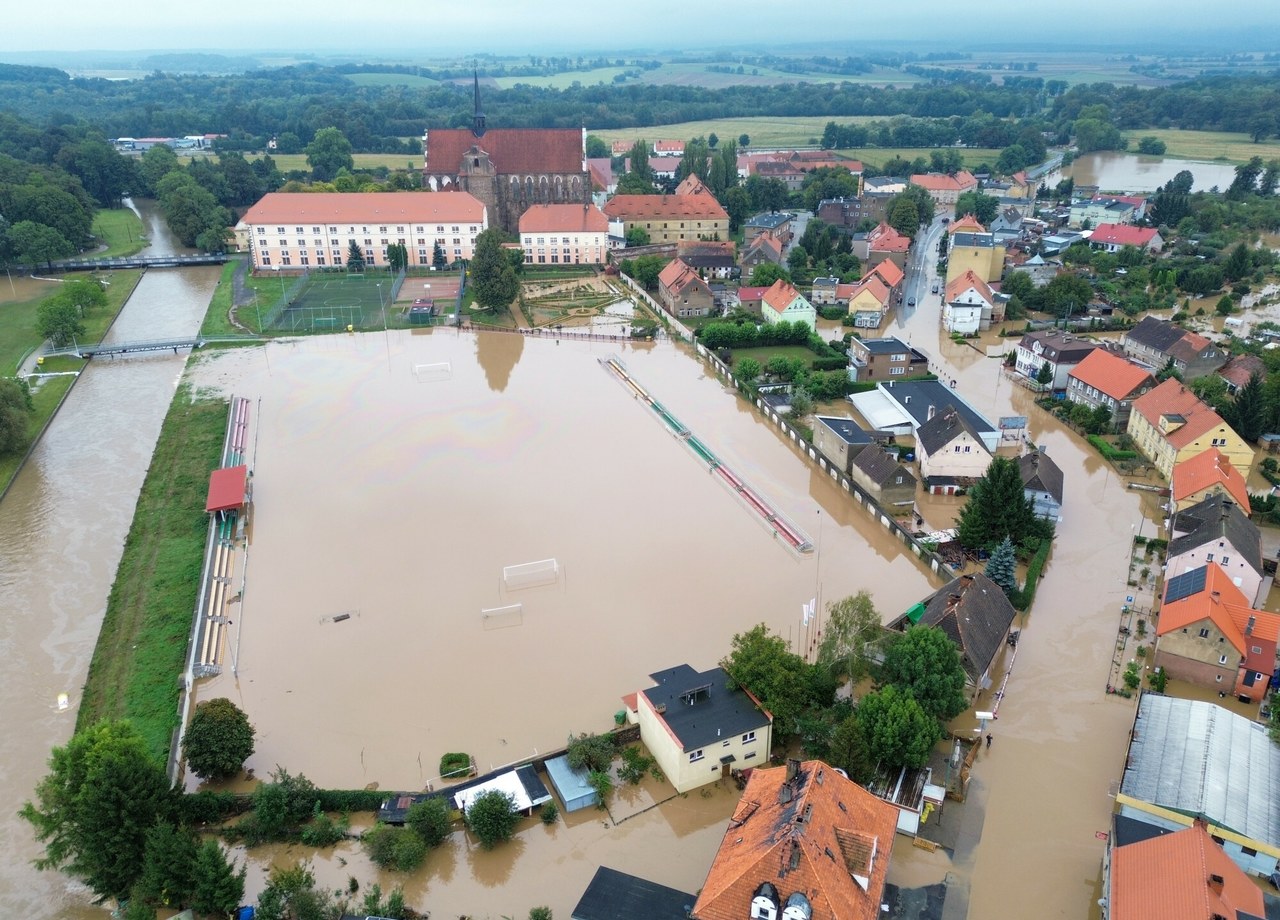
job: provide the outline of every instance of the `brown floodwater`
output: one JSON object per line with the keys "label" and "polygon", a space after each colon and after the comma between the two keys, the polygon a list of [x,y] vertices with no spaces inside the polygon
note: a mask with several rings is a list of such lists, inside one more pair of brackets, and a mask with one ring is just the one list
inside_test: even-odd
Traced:
{"label": "brown floodwater", "polygon": [[[136,500],[167,406],[184,367],[185,356],[159,355],[90,362],[0,506],[0,649],[7,665],[0,671],[0,708],[5,714],[0,750],[0,913],[37,918],[102,917],[81,885],[55,872],[37,872],[29,862],[39,853],[30,828],[15,815],[45,771],[49,750],[70,738],[83,682]],[[119,341],[194,334],[219,277],[217,267],[178,271],[152,271],[144,276],[108,336]],[[162,224],[151,230],[157,253],[170,251],[171,242]],[[70,708],[60,713],[55,702],[63,691],[70,695]]]}
{"label": "brown floodwater", "polygon": [[1208,161],[1146,156],[1130,153],[1109,151],[1090,153],[1076,158],[1066,169],[1052,175],[1048,180],[1053,184],[1061,178],[1073,178],[1076,185],[1095,185],[1104,190],[1143,192],[1155,191],[1182,170],[1189,170],[1194,178],[1193,191],[1204,191],[1216,186],[1225,190],[1234,179],[1235,165],[1225,161]]}

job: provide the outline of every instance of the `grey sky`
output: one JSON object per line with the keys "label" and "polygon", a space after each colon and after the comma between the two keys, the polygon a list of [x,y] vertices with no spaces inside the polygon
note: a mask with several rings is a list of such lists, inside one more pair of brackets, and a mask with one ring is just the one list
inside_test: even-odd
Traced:
{"label": "grey sky", "polygon": [[519,53],[738,45],[778,42],[846,41],[851,54],[865,41],[925,41],[944,49],[962,43],[1107,43],[1140,53],[1149,36],[1184,37],[1189,41],[1209,33],[1240,32],[1242,50],[1274,50],[1280,43],[1280,0],[1075,0],[1032,4],[966,0],[812,0],[808,3],[753,4],[735,0],[645,0],[632,4],[608,4],[578,0],[491,0],[353,3],[348,0],[312,0],[303,4],[173,2],[169,0],[134,0],[123,6],[95,0],[59,0],[52,9],[37,3],[16,3],[8,12],[0,53],[51,50],[277,50],[329,52],[348,50],[416,51],[423,60],[449,53],[487,50]]}

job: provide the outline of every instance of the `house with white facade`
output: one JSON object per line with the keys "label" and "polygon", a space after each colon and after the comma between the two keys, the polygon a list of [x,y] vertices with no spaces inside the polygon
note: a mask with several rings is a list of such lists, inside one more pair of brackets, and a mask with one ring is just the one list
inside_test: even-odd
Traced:
{"label": "house with white facade", "polygon": [[789,282],[779,279],[765,292],[762,302],[762,317],[767,324],[774,324],[782,322],[803,323],[812,330],[816,330],[817,309]]}

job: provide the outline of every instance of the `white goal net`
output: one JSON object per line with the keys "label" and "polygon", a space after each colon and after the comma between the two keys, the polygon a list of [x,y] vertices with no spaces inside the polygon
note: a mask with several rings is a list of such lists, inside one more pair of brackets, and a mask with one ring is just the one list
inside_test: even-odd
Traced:
{"label": "white goal net", "polygon": [[451,379],[451,365],[448,361],[447,362],[433,363],[414,364],[413,373],[416,380],[421,383],[445,381]]}
{"label": "white goal net", "polygon": [[482,626],[485,630],[500,629],[519,626],[523,625],[523,605],[519,603],[495,608],[481,609]]}
{"label": "white goal net", "polygon": [[510,566],[505,566],[503,570],[503,579],[505,590],[512,590],[554,584],[558,579],[559,570],[558,561],[554,558]]}

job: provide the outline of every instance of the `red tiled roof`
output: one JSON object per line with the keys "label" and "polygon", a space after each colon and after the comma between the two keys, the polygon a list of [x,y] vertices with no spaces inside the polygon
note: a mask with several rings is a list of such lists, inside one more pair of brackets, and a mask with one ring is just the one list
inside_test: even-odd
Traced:
{"label": "red tiled roof", "polygon": [[791,284],[779,277],[765,293],[762,300],[776,311],[781,313],[800,296],[800,292]]}
{"label": "red tiled roof", "polygon": [[748,244],[743,254],[744,259],[754,252],[761,249],[768,250],[766,256],[780,263],[782,252],[782,244],[772,237],[765,234],[759,234]]}
{"label": "red tiled roof", "polygon": [[891,259],[884,259],[879,262],[862,277],[866,278],[870,274],[878,275],[888,287],[893,288],[903,280],[905,274]]}
{"label": "red tiled roof", "polygon": [[1138,413],[1159,432],[1161,416],[1179,415],[1185,420],[1182,425],[1164,436],[1166,441],[1175,448],[1181,448],[1215,427],[1226,425],[1225,421],[1210,407],[1203,402],[1181,382],[1174,378],[1170,378],[1136,400],[1133,405],[1133,411]]}
{"label": "red tiled roof", "polygon": [[909,250],[912,240],[884,222],[881,222],[876,228],[869,232],[867,237],[870,251],[885,252],[905,252]]}
{"label": "red tiled roof", "polygon": [[1143,228],[1125,224],[1100,223],[1094,230],[1088,242],[1122,246],[1130,245],[1140,248],[1146,247],[1156,235],[1158,231],[1154,228]]}
{"label": "red tiled roof", "polygon": [[1203,824],[1197,823],[1189,828],[1114,849],[1112,856],[1110,917],[1114,920],[1208,920],[1212,917],[1237,918],[1241,913],[1261,918],[1266,914],[1262,892],[1210,836]]}
{"label": "red tiled roof", "polygon": [[328,192],[270,193],[264,196],[246,212],[241,222],[250,225],[304,223],[313,224],[426,223],[480,223],[483,219],[485,205],[469,193],[457,191],[435,192]]}
{"label": "red tiled roof", "polygon": [[655,153],[683,153],[685,149],[685,142],[678,140],[659,140],[654,143],[654,148]]}
{"label": "red tiled roof", "polygon": [[1093,387],[1117,401],[1129,399],[1135,391],[1147,383],[1154,383],[1154,379],[1150,372],[1103,348],[1098,348],[1088,354],[1069,374],[1087,385]]}
{"label": "red tiled roof", "polygon": [[666,265],[659,274],[659,285],[677,295],[688,287],[699,287],[710,291],[706,284],[695,270],[680,259],[675,259]]}
{"label": "red tiled roof", "polygon": [[951,224],[950,233],[962,232],[966,231],[971,232],[983,233],[987,232],[985,227],[977,220],[976,216],[971,213],[967,213],[962,217]]}
{"label": "red tiled roof", "polygon": [[966,191],[977,187],[977,179],[967,171],[962,170],[954,175],[950,175],[938,173],[916,174],[910,177],[911,183],[931,191]]}
{"label": "red tiled roof", "polygon": [[711,191],[699,177],[695,173],[691,173],[680,182],[675,191],[675,195],[684,195],[699,194],[712,195]]}
{"label": "red tiled roof", "polygon": [[1224,366],[1217,371],[1218,376],[1222,378],[1237,388],[1243,387],[1247,384],[1254,373],[1266,375],[1266,368],[1264,362],[1255,355],[1243,353],[1231,357]]}
{"label": "red tiled roof", "polygon": [[[880,277],[874,274],[869,274],[855,284],[850,285],[846,297],[841,299],[851,300],[863,291],[869,291],[882,307],[888,302],[890,295],[890,289],[884,283]],[[838,297],[839,291],[842,285],[837,285]]]}
{"label": "red tiled roof", "polygon": [[568,174],[585,172],[582,132],[578,129],[491,129],[477,139],[469,128],[455,129],[430,129],[427,133],[425,172],[429,175],[458,175],[464,155],[474,146],[486,151],[498,174]]}
{"label": "red tiled roof", "polygon": [[896,831],[897,807],[879,799],[818,760],[800,763],[794,779],[787,781],[788,767],[753,770],[692,911],[694,920],[742,920],[751,914],[752,900],[768,882],[778,917],[792,893],[803,893],[815,920],[872,920],[881,916],[880,907]]}
{"label": "red tiled roof", "polygon": [[1248,514],[1250,508],[1246,481],[1241,474],[1217,448],[1211,448],[1173,466],[1171,482],[1171,494],[1175,503],[1220,483],[1225,492],[1235,501],[1242,512]]}
{"label": "red tiled roof", "polygon": [[990,286],[971,270],[967,270],[963,274],[947,285],[945,291],[945,301],[949,303],[970,288],[974,288],[983,299],[989,304],[994,304],[994,294]]}
{"label": "red tiled roof", "polygon": [[613,196],[605,205],[604,213],[612,218],[625,220],[694,218],[699,219],[718,219],[727,220],[727,214],[714,197],[706,195],[647,195],[621,194]]}
{"label": "red tiled roof", "polygon": [[519,219],[519,233],[553,232],[576,233],[586,233],[590,232],[605,233],[608,229],[608,219],[595,205],[566,204],[534,204]]}
{"label": "red tiled roof", "polygon": [[762,300],[768,288],[759,286],[751,287],[739,287],[738,296],[740,301],[747,301]]}

